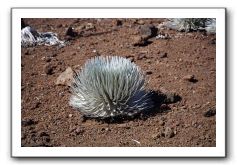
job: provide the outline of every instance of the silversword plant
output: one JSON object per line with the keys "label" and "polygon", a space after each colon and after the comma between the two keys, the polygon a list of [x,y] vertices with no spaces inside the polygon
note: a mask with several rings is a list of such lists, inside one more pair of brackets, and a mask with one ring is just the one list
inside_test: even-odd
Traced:
{"label": "silversword plant", "polygon": [[73,84],[71,88],[73,94],[70,99],[70,105],[80,111],[83,115],[91,117],[100,117],[102,118],[118,116],[132,116],[144,110],[147,110],[153,107],[153,103],[151,97],[151,92],[145,90],[145,76],[139,67],[137,66],[129,60],[125,58],[117,56],[108,56],[104,57],[100,56],[91,59],[87,61],[81,71],[74,76],[74,80]]}

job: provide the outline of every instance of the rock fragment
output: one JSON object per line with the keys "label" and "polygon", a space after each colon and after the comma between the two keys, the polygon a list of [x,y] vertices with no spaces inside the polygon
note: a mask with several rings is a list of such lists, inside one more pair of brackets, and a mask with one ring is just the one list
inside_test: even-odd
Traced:
{"label": "rock fragment", "polygon": [[94,25],[91,23],[87,23],[85,26],[85,30],[95,30],[95,25]]}
{"label": "rock fragment", "polygon": [[21,125],[24,127],[37,124],[39,122],[32,120],[34,119],[25,119],[21,121]]}
{"label": "rock fragment", "polygon": [[181,98],[178,94],[174,93],[166,93],[166,99],[163,101],[167,104],[175,103],[181,100]]}
{"label": "rock fragment", "polygon": [[205,118],[206,117],[211,117],[216,115],[216,109],[215,108],[211,108],[203,114]]}
{"label": "rock fragment", "polygon": [[157,36],[158,30],[158,28],[153,25],[149,24],[151,25],[142,25],[138,27],[138,30],[139,34],[145,38],[149,39],[150,38]]}
{"label": "rock fragment", "polygon": [[159,54],[159,57],[162,58],[167,58],[167,53],[165,52],[163,52]]}
{"label": "rock fragment", "polygon": [[71,67],[68,67],[66,70],[59,75],[55,83],[57,85],[62,85],[71,86],[71,85],[73,78],[73,71]]}
{"label": "rock fragment", "polygon": [[171,138],[175,136],[175,134],[173,130],[169,127],[166,127],[163,133],[166,138]]}
{"label": "rock fragment", "polygon": [[47,64],[45,65],[44,66],[44,72],[48,75],[52,75],[53,74],[53,70],[54,68],[51,64]]}
{"label": "rock fragment", "polygon": [[147,56],[144,54],[139,54],[138,53],[137,60],[147,59]]}
{"label": "rock fragment", "polygon": [[137,24],[142,25],[146,24],[145,23],[143,20],[139,19],[137,22]]}
{"label": "rock fragment", "polygon": [[132,45],[135,46],[143,46],[147,45],[148,41],[147,43],[147,39],[141,36],[134,36],[133,38]]}
{"label": "rock fragment", "polygon": [[146,71],[146,75],[151,75],[152,73],[152,71]]}
{"label": "rock fragment", "polygon": [[74,37],[78,36],[78,33],[74,31],[74,28],[73,27],[69,27],[66,32],[66,36]]}
{"label": "rock fragment", "polygon": [[117,19],[113,21],[114,26],[122,26],[123,23],[121,19]]}
{"label": "rock fragment", "polygon": [[194,75],[187,75],[183,77],[183,81],[184,80],[195,83],[196,82],[198,81],[195,77]]}
{"label": "rock fragment", "polygon": [[154,140],[156,140],[161,137],[160,131],[159,133],[152,134],[151,138]]}

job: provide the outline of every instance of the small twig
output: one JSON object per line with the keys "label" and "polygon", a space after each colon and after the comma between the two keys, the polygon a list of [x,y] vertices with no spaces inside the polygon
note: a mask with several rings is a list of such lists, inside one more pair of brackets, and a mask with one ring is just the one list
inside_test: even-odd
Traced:
{"label": "small twig", "polygon": [[131,140],[137,143],[137,144],[141,145],[142,144],[138,141],[133,139]]}

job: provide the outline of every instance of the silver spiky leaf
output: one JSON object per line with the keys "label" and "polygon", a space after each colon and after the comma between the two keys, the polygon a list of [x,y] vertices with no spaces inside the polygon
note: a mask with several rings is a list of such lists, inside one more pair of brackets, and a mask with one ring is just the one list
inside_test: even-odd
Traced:
{"label": "silver spiky leaf", "polygon": [[89,60],[85,64],[81,71],[74,76],[74,80],[73,84],[71,88],[73,94],[70,100],[70,105],[78,110],[86,116],[93,117],[99,117],[106,118],[104,117],[125,116],[131,116],[145,110],[149,109],[153,107],[153,103],[150,96],[150,92],[146,92],[144,88],[145,84],[145,77],[141,69],[129,60],[125,58],[117,56],[108,56],[106,57],[96,57]]}

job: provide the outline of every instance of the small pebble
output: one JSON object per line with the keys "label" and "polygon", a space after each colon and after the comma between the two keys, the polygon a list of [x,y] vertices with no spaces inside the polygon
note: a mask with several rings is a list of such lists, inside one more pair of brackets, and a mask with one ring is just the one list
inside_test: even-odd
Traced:
{"label": "small pebble", "polygon": [[76,135],[82,134],[86,131],[82,128],[77,128],[75,131]]}
{"label": "small pebble", "polygon": [[49,134],[45,132],[41,132],[39,136],[41,137],[45,136],[49,136]]}
{"label": "small pebble", "polygon": [[46,58],[45,56],[45,61],[48,62],[52,61],[51,60],[51,58],[47,56]]}
{"label": "small pebble", "polygon": [[146,55],[144,54],[140,54],[137,56],[137,60],[147,59]]}
{"label": "small pebble", "polygon": [[146,71],[147,76],[148,75],[151,75],[152,73],[152,71]]}
{"label": "small pebble", "polygon": [[132,45],[135,46],[143,46],[147,44],[147,39],[141,36],[134,36],[133,38]]}
{"label": "small pebble", "polygon": [[53,69],[52,65],[48,64],[47,63],[44,67],[44,72],[48,75],[52,75],[53,73]]}
{"label": "small pebble", "polygon": [[161,134],[159,133],[154,133],[156,134],[152,134],[152,137],[151,135],[152,139],[156,140],[156,139],[160,138]]}
{"label": "small pebble", "polygon": [[28,49],[25,53],[25,55],[31,55],[30,51]]}
{"label": "small pebble", "polygon": [[161,58],[167,58],[167,53],[160,53],[159,56]]}
{"label": "small pebble", "polygon": [[216,38],[213,39],[208,43],[212,44],[216,44]]}
{"label": "small pebble", "polygon": [[162,120],[160,120],[159,123],[160,126],[164,126],[165,124],[166,123]]}
{"label": "small pebble", "polygon": [[175,93],[167,93],[166,96],[165,103],[171,104],[169,103],[175,103],[181,100],[181,97]]}
{"label": "small pebble", "polygon": [[211,108],[203,114],[205,118],[206,117],[211,117],[216,115],[216,109],[215,108]]}
{"label": "small pebble", "polygon": [[74,31],[74,28],[73,27],[69,27],[66,32],[66,35],[71,37],[75,37],[78,36],[78,33]]}
{"label": "small pebble", "polygon": [[122,26],[123,22],[122,24],[122,20],[118,19],[114,21],[114,25],[117,26]]}
{"label": "small pebble", "polygon": [[175,136],[175,134],[173,130],[169,127],[166,127],[164,132],[164,136],[168,138],[171,138]]}
{"label": "small pebble", "polygon": [[195,77],[194,75],[187,75],[183,77],[183,81],[184,80],[191,82],[195,82],[194,83],[198,81]]}
{"label": "small pebble", "polygon": [[21,124],[23,127],[33,125],[39,123],[37,122],[32,119],[24,119],[26,120],[22,120],[21,123]]}
{"label": "small pebble", "polygon": [[144,25],[146,23],[142,20],[138,20],[136,23],[140,25]]}

